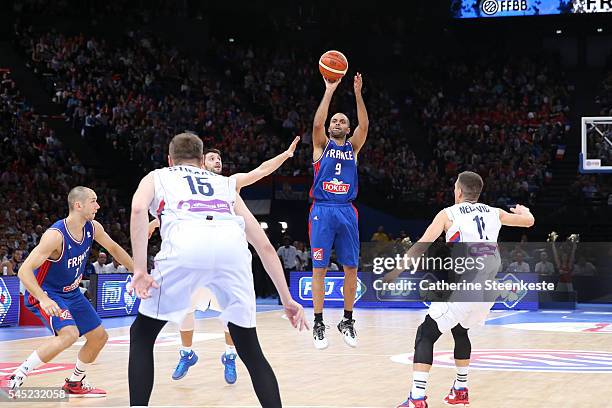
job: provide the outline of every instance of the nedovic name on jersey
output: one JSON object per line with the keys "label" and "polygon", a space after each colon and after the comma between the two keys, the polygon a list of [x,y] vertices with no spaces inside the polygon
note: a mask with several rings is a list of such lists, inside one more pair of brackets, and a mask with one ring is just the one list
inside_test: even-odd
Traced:
{"label": "nedovic name on jersey", "polygon": [[475,203],[463,202],[452,206],[445,209],[446,213],[452,224],[446,234],[446,242],[497,242],[498,237],[501,226],[501,222],[499,216],[499,209],[480,203]]}

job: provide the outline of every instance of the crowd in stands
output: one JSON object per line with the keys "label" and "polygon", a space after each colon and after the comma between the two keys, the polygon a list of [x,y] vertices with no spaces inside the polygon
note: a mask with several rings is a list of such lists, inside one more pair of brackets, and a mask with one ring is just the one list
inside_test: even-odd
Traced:
{"label": "crowd in stands", "polygon": [[2,70],[0,87],[0,195],[3,204],[0,213],[0,260],[3,273],[11,275],[16,273],[28,254],[39,241],[44,231],[55,221],[68,215],[66,198],[69,190],[76,185],[85,185],[96,191],[101,208],[97,215],[98,219],[113,238],[124,247],[129,247],[128,228],[129,214],[117,199],[118,193],[103,180],[96,180],[69,149],[64,148],[44,118],[31,107],[22,95],[8,70]]}
{"label": "crowd in stands", "polygon": [[474,59],[467,64],[465,60],[430,61],[425,58],[420,61],[424,69],[416,72],[428,74],[412,77],[415,92],[413,103],[422,122],[429,132],[429,143],[433,147],[435,162],[428,163],[427,172],[447,189],[446,197],[436,196],[436,202],[448,201],[452,194],[452,175],[463,169],[473,169],[483,176],[486,188],[482,200],[500,206],[514,202],[533,203],[535,194],[546,182],[557,145],[566,143],[570,126],[568,115],[570,113],[572,86],[568,85],[556,59],[547,56],[497,59],[493,56]]}
{"label": "crowd in stands", "polygon": [[252,169],[267,159],[285,150],[291,139],[282,140],[278,135],[270,135],[262,131],[266,123],[263,117],[250,113],[240,97],[222,77],[215,77],[204,64],[198,64],[181,55],[177,50],[139,32],[128,32],[120,46],[98,39],[81,36],[70,37],[55,33],[49,33],[38,36],[25,29],[21,42],[31,56],[36,72],[48,74],[53,82],[56,101],[65,105],[67,120],[80,129],[84,138],[106,138],[133,162],[141,166],[144,172],[166,164],[166,146],[172,135],[185,131],[194,131],[202,137],[207,147],[213,147],[222,151],[228,173]]}
{"label": "crowd in stands", "polygon": [[[572,89],[558,70],[558,63],[554,58],[535,57],[501,62],[488,58],[468,62],[464,59],[456,61],[424,58],[417,64],[411,65],[404,78],[412,86],[402,107],[376,78],[365,76],[366,100],[370,118],[370,139],[360,154],[362,179],[387,186],[387,198],[442,205],[452,198],[453,176],[465,169],[476,170],[485,176],[487,188],[485,198],[498,205],[518,201],[532,203],[535,195],[549,176],[549,168],[558,144],[563,144],[570,129],[568,115],[570,111]],[[305,134],[308,141],[312,117],[323,91],[323,83],[317,71],[316,56],[292,48],[273,51],[269,48],[230,46],[216,43],[216,50],[221,59],[230,63],[241,75],[243,87],[251,96],[253,103],[267,107],[277,125],[289,133]],[[401,114],[413,114],[426,133],[432,153],[431,157],[417,156],[409,143],[410,137]],[[345,93],[337,91],[336,103],[331,107],[350,112],[349,116],[355,120],[352,78],[343,78]]]}
{"label": "crowd in stands", "polygon": [[[226,69],[221,72],[181,54],[178,50],[143,32],[129,31],[119,44],[84,36],[68,36],[53,32],[37,34],[31,30],[22,30],[21,45],[27,49],[36,70],[51,77],[57,102],[65,104],[67,120],[80,129],[84,137],[106,138],[146,171],[165,164],[165,147],[170,137],[180,131],[191,130],[202,136],[206,145],[222,150],[227,173],[250,170],[284,149],[295,133],[303,136],[303,144],[293,159],[279,170],[280,175],[311,175],[310,130],[313,116],[324,89],[315,61],[317,57],[294,48],[259,47],[213,42],[211,50]],[[365,95],[370,121],[369,141],[360,154],[360,171],[362,182],[375,184],[384,190],[388,199],[443,205],[452,199],[453,177],[464,169],[476,170],[484,176],[487,188],[483,199],[492,204],[501,205],[518,201],[533,205],[535,194],[551,176],[550,167],[557,144],[563,144],[569,127],[571,92],[554,58],[533,57],[498,61],[493,58],[443,61],[423,58],[406,73],[406,82],[410,84],[408,95],[401,103],[376,76],[365,75]],[[357,126],[351,77],[346,77],[330,110],[345,110]],[[411,116],[418,122],[429,145],[429,153],[417,155],[409,142],[405,116]]]}

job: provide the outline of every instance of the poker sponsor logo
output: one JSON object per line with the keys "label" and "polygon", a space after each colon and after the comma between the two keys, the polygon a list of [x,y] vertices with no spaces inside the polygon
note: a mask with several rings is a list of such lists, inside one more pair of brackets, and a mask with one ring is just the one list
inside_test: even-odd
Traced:
{"label": "poker sponsor logo", "polygon": [[348,194],[350,188],[350,184],[346,184],[341,181],[340,181],[335,178],[328,182],[323,182],[323,190],[330,193],[335,194]]}

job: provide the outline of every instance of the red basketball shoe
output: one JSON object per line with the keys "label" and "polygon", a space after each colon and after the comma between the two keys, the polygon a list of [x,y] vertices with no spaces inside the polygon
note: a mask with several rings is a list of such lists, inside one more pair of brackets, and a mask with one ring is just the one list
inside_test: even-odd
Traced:
{"label": "red basketball shoe", "polygon": [[452,387],[449,393],[444,399],[444,403],[448,405],[458,405],[469,406],[469,402],[468,389],[464,388],[458,390]]}
{"label": "red basketball shoe", "polygon": [[67,393],[69,397],[86,397],[93,398],[106,397],[106,391],[93,387],[92,385],[85,381],[85,376],[82,380],[78,381],[70,381],[67,379],[62,389]]}
{"label": "red basketball shoe", "polygon": [[427,397],[425,397],[421,399],[413,399],[412,400],[411,395],[407,400],[397,407],[398,408],[404,407],[405,408],[428,408],[428,405],[426,401]]}

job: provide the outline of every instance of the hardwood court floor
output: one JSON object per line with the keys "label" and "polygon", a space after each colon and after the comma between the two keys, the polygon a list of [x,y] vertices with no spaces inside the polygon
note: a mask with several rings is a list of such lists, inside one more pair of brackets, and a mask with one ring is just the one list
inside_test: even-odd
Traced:
{"label": "hardwood court floor", "polygon": [[[355,310],[360,345],[354,349],[345,346],[335,326],[341,316],[341,310],[329,309],[325,311],[326,323],[330,325],[330,347],[322,351],[314,350],[310,332],[297,333],[278,310],[258,314],[258,332],[263,349],[278,378],[285,407],[393,407],[405,399],[411,383],[411,366],[392,361],[390,357],[412,352],[416,330],[426,311],[391,310]],[[156,380],[150,406],[179,407],[259,407],[245,366],[238,361],[238,382],[228,386],[224,380],[220,356],[224,349],[221,325],[216,319],[201,319],[196,321],[196,332],[203,334],[193,343],[200,360],[181,381],[172,381],[171,376],[178,359],[176,326],[168,324],[162,334],[172,342],[156,345],[155,368]],[[471,369],[469,376],[471,407],[501,408],[610,406],[610,385],[612,370],[605,373],[502,371]],[[578,350],[612,352],[612,333],[578,333],[523,330],[496,325],[488,325],[471,332],[473,350],[496,349]],[[91,407],[128,406],[127,372],[128,344],[116,339],[129,333],[129,327],[109,329],[111,340],[86,376],[95,385],[108,391],[108,397],[100,399],[74,399],[67,403],[26,404],[30,407]],[[455,373],[453,367],[433,367],[428,386],[429,407],[444,407],[442,400],[451,386]],[[0,363],[21,362],[44,338],[0,342]],[[61,384],[71,370],[32,375],[24,386],[48,386]],[[74,364],[79,346],[75,345],[58,357],[54,362]],[[436,351],[453,351],[452,335],[444,335],[436,345]],[[490,313],[489,319],[504,319],[515,312]],[[612,366],[612,354],[608,354],[608,358]]]}

